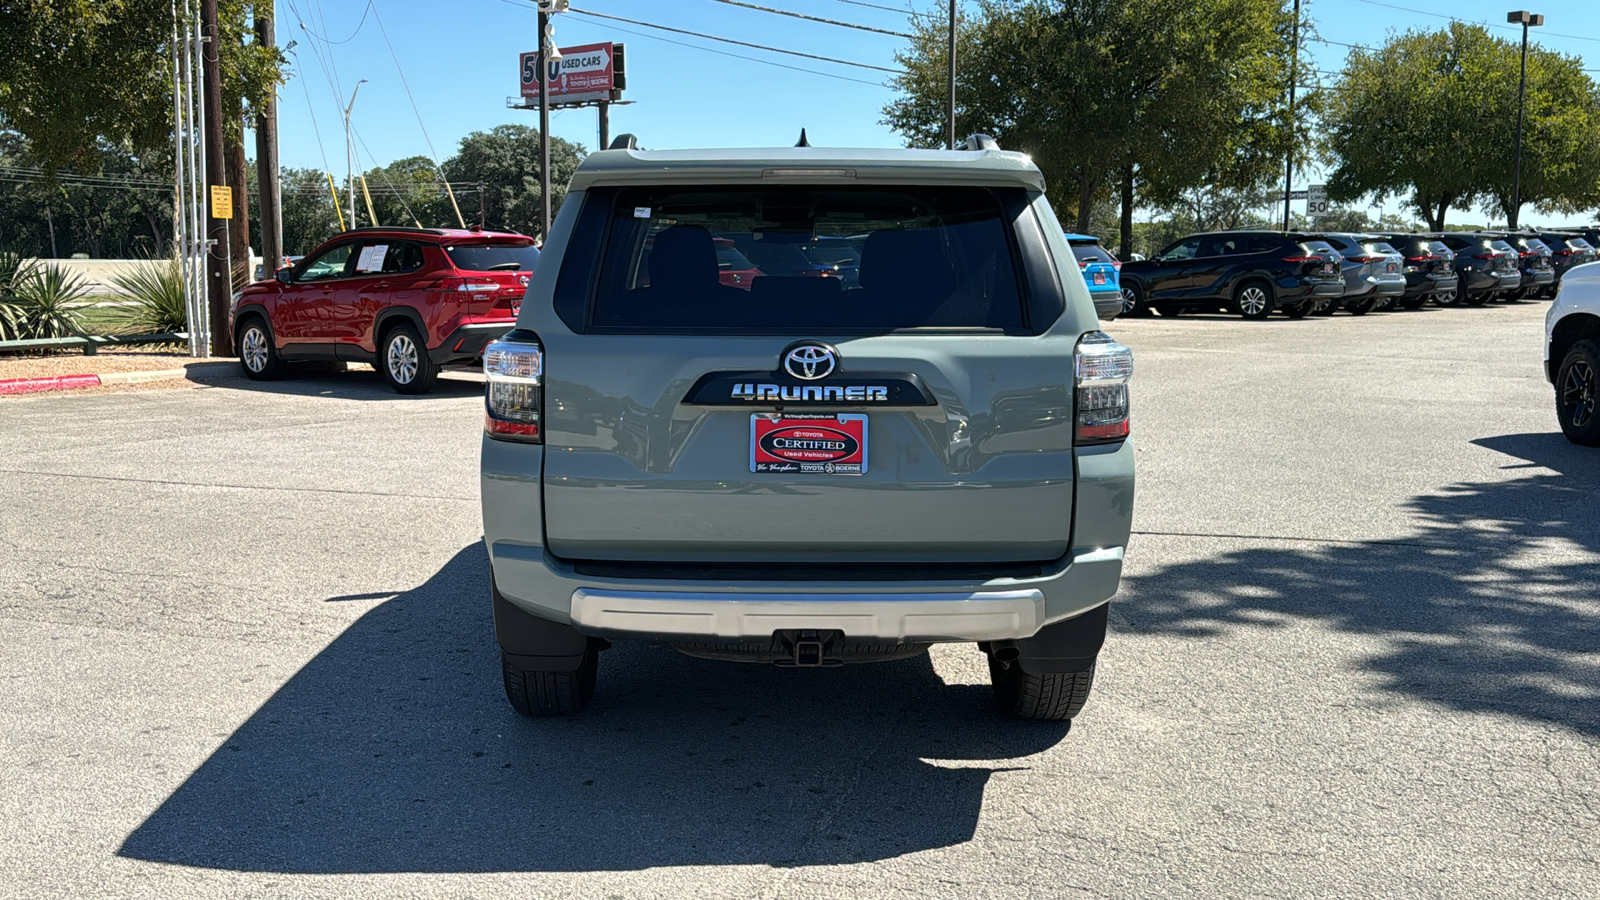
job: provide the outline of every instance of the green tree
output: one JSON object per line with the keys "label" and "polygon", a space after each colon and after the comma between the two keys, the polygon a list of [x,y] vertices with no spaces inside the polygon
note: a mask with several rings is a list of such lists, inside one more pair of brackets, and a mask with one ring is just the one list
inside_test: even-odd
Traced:
{"label": "green tree", "polygon": [[[29,138],[35,158],[48,171],[70,168],[93,175],[105,145],[125,147],[132,153],[159,163],[171,150],[172,111],[170,45],[174,21],[169,0],[8,0],[0,5],[0,120]],[[263,99],[281,80],[282,57],[277,48],[245,43],[252,0],[219,0],[219,24],[223,35],[218,47],[225,111]],[[229,116],[224,131],[237,141],[243,118]]]}
{"label": "green tree", "polygon": [[[1487,202],[1510,219],[1520,47],[1480,26],[1456,22],[1436,31],[1412,31],[1392,37],[1376,51],[1353,50],[1335,84],[1324,96],[1324,157],[1334,166],[1328,181],[1330,198],[1339,201],[1396,196],[1411,203],[1433,230],[1443,229],[1448,212]],[[1580,60],[1530,46],[1522,185],[1522,199],[1547,212],[1572,212],[1592,207],[1600,198],[1600,99]]]}
{"label": "green tree", "polygon": [[[483,203],[485,226],[491,229],[505,229],[527,234],[543,234],[540,217],[539,139],[536,129],[520,125],[500,125],[488,132],[474,132],[461,139],[457,155],[443,162],[443,168],[452,184],[481,183],[484,187]],[[559,138],[551,138],[552,215],[566,196],[566,186],[585,152],[581,146]],[[470,205],[462,212],[470,220],[474,218]]]}
{"label": "green tree", "polygon": [[[1073,213],[1079,230],[1088,229],[1096,199],[1108,195],[1113,184],[1120,188],[1122,245],[1132,246],[1132,209],[1137,195],[1156,206],[1174,201],[1184,190],[1203,183],[1222,188],[1257,185],[1287,149],[1287,120],[1280,99],[1290,80],[1288,42],[1293,17],[1282,0],[981,0],[958,34],[957,131],[992,133],[1003,147],[1029,152],[1045,174],[1052,205]],[[884,108],[884,122],[904,135],[911,146],[943,146],[948,58],[945,25],[938,17],[918,17],[910,46],[897,57],[906,74],[892,82],[902,95]]]}

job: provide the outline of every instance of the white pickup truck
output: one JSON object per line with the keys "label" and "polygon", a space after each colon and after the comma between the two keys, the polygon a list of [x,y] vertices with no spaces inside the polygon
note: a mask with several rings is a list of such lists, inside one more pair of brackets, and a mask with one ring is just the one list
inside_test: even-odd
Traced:
{"label": "white pickup truck", "polygon": [[1600,446],[1600,263],[1590,263],[1571,268],[1561,281],[1559,291],[1546,316],[1545,371],[1555,388],[1557,416],[1563,432],[1572,443],[1589,446]]}

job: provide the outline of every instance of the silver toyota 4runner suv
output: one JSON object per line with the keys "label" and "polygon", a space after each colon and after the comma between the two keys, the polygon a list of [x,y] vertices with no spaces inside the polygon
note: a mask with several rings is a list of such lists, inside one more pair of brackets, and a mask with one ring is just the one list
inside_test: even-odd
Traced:
{"label": "silver toyota 4runner suv", "polygon": [[805,667],[908,658],[942,642],[974,642],[987,657],[996,699],[1006,713],[1033,719],[1071,719],[1086,703],[1131,528],[1135,468],[1127,402],[1132,353],[1098,330],[1096,313],[1033,162],[978,135],[957,151],[784,149],[640,152],[627,135],[579,166],[528,289],[515,330],[486,348],[487,406],[481,461],[484,532],[492,569],[492,602],[508,700],[522,714],[575,714],[592,700],[600,652],[618,638],[665,642],[694,657]]}

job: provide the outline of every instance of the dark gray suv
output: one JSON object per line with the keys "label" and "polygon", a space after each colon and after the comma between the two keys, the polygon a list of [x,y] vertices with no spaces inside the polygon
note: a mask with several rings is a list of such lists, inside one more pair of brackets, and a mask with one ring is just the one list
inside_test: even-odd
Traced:
{"label": "dark gray suv", "polygon": [[[1007,713],[1032,719],[1071,719],[1086,702],[1131,527],[1134,481],[1128,398],[1132,353],[1104,334],[1033,162],[976,137],[959,151],[787,149],[641,152],[626,146],[590,155],[577,170],[511,333],[486,349],[487,405],[482,454],[482,502],[506,695],[523,714],[573,714],[592,700],[602,651],[617,639],[664,642],[691,656],[801,668],[906,658],[940,642],[973,642],[987,656],[996,698]],[[726,282],[718,276],[717,242],[773,247],[842,240],[858,249],[859,271],[849,280],[799,270]]]}

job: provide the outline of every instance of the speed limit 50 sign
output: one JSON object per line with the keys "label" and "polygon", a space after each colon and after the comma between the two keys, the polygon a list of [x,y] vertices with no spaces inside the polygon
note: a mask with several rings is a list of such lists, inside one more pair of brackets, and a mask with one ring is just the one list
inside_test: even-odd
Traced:
{"label": "speed limit 50 sign", "polygon": [[1318,185],[1314,184],[1307,187],[1307,215],[1311,218],[1320,218],[1329,214],[1329,205],[1326,192],[1326,185]]}

